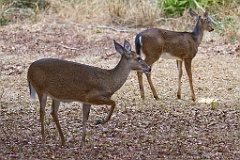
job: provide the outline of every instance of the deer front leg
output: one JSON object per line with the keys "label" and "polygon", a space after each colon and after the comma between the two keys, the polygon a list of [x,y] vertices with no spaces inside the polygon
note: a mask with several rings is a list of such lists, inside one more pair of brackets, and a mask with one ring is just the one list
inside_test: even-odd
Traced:
{"label": "deer front leg", "polygon": [[194,92],[192,78],[191,65],[192,59],[185,59],[184,61],[186,70],[188,75],[190,87],[192,94],[192,100],[195,101],[196,101],[196,98]]}
{"label": "deer front leg", "polygon": [[182,71],[182,61],[177,60],[176,63],[177,61],[178,75],[179,75],[178,80],[178,85],[177,98],[180,99],[181,99],[181,90],[182,80],[181,82],[183,72]]}
{"label": "deer front leg", "polygon": [[143,99],[145,99],[144,91],[143,82],[143,78],[142,74],[144,73],[140,72],[137,72],[138,79],[140,92],[142,100]]}
{"label": "deer front leg", "polygon": [[159,98],[155,89],[152,82],[151,77],[151,73],[147,73],[149,74],[146,74],[147,79],[151,89],[153,93],[155,99],[158,100]]}
{"label": "deer front leg", "polygon": [[[144,52],[146,56],[145,60],[148,65],[152,68],[153,64],[159,59],[160,55],[160,54],[154,57],[150,56],[151,55],[147,52]],[[147,78],[148,82],[153,93],[155,99],[158,100],[159,98],[156,91],[151,79],[151,74],[153,72],[151,72],[147,74],[145,74]]]}
{"label": "deer front leg", "polygon": [[84,102],[83,106],[83,110],[82,108],[83,112],[83,120],[82,125],[83,123],[82,132],[82,137],[81,146],[83,147],[85,143],[86,131],[86,123],[88,119],[90,111],[90,109],[91,105],[89,104],[85,104]]}

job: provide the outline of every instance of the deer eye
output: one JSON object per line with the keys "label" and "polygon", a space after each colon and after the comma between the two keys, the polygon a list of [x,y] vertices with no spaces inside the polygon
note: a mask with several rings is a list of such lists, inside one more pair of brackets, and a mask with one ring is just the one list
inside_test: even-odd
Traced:
{"label": "deer eye", "polygon": [[139,61],[143,60],[139,57],[136,59]]}

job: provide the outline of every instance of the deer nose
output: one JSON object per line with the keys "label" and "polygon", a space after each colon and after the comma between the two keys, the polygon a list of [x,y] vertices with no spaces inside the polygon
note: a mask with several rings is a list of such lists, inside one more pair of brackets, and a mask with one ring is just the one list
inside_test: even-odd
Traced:
{"label": "deer nose", "polygon": [[214,28],[211,28],[209,32],[215,31],[214,30]]}
{"label": "deer nose", "polygon": [[149,67],[149,71],[150,73],[152,69]]}

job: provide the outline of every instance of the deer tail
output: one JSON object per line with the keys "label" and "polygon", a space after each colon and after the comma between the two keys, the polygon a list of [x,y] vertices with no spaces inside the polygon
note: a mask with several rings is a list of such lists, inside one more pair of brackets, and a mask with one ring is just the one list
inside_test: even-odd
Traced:
{"label": "deer tail", "polygon": [[135,42],[136,52],[137,54],[141,55],[142,42],[142,38],[141,34],[138,34],[135,38]]}
{"label": "deer tail", "polygon": [[30,94],[31,99],[36,100],[36,91],[32,84],[30,83],[32,82],[29,82],[29,86]]}

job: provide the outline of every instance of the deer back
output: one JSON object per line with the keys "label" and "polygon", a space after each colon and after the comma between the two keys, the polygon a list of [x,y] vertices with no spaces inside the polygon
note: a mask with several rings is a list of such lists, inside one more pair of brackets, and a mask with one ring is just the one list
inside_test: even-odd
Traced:
{"label": "deer back", "polygon": [[119,89],[123,85],[127,78],[131,70],[136,70],[144,72],[150,72],[151,68],[141,59],[139,55],[132,51],[130,45],[126,40],[123,48],[121,45],[114,41],[116,51],[121,54],[121,59],[117,65],[113,69],[109,70],[69,61],[51,58],[47,58],[35,61],[30,66],[28,72],[28,80],[34,88],[38,94],[46,93],[54,98],[61,100],[65,100],[86,102],[90,99],[95,98],[99,96],[104,97],[111,97],[113,93]]}
{"label": "deer back", "polygon": [[157,59],[164,53],[169,53],[174,56],[178,59],[182,60],[184,58],[193,58],[196,54],[198,50],[197,40],[195,36],[190,33],[186,32],[178,32],[161,29],[155,28],[150,28],[152,29],[148,29],[141,32],[140,35],[142,35],[142,52],[145,54],[151,54],[151,57]]}
{"label": "deer back", "polygon": [[37,92],[46,92],[50,95],[58,99],[67,100],[74,100],[83,101],[90,92],[96,93],[100,91],[103,91],[105,86],[107,87],[108,81],[109,80],[105,78],[110,76],[108,71],[99,68],[86,65],[78,63],[58,59],[46,58],[47,59],[42,59],[34,62],[30,65],[28,72],[28,79],[33,86]]}

